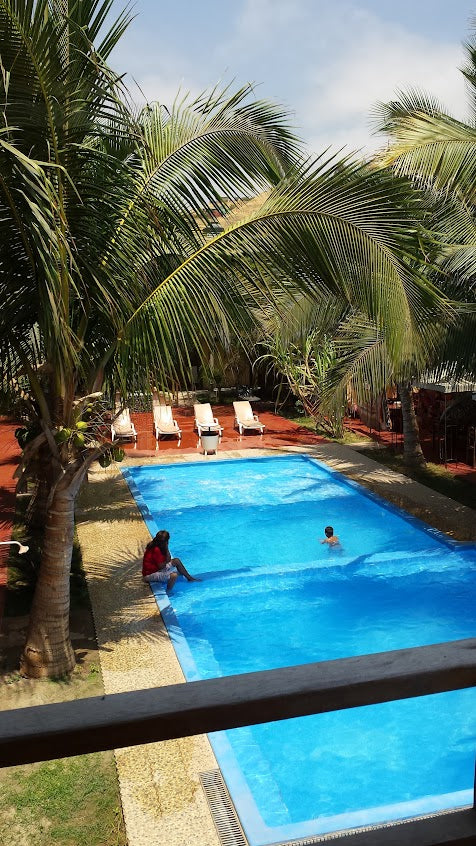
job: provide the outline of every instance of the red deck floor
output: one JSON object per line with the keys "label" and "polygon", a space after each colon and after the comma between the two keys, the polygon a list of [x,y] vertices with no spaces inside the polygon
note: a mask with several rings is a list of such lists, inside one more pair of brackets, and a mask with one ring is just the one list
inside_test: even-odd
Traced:
{"label": "red deck floor", "polygon": [[[326,439],[305,428],[269,411],[259,411],[259,404],[253,408],[258,409],[260,419],[266,427],[263,437],[251,431],[245,432],[242,437],[234,427],[234,413],[231,405],[213,405],[213,412],[224,429],[219,451],[246,448],[276,448],[295,445],[310,445],[322,442]],[[169,454],[195,454],[200,451],[197,434],[194,430],[194,416],[192,407],[177,407],[172,411],[182,431],[180,447],[176,437],[162,437],[157,444],[153,430],[152,413],[144,412],[131,415],[138,434],[137,444],[125,444],[125,450],[139,456],[152,456],[165,452]],[[350,419],[345,422],[347,428],[364,435],[386,446],[393,446],[399,453],[403,448],[403,435],[385,431],[380,432],[372,431],[358,419]],[[447,469],[454,474],[476,483],[476,469],[460,461],[448,463]],[[422,446],[427,460],[440,463],[433,447],[431,436],[421,433]]]}
{"label": "red deck floor", "polygon": [[[268,411],[259,412],[259,418],[266,428],[262,436],[252,431],[247,431],[241,437],[234,427],[234,413],[231,405],[213,405],[213,411],[224,430],[219,450],[229,450],[245,448],[277,448],[285,446],[323,443],[323,438],[300,426]],[[194,430],[194,415],[192,407],[177,407],[172,411],[182,432],[180,447],[176,437],[169,436],[163,437],[156,443],[153,427],[152,412],[132,413],[131,417],[138,434],[137,445],[128,444],[124,447],[138,456],[156,455],[165,452],[169,454],[195,454],[200,451],[197,434]]]}

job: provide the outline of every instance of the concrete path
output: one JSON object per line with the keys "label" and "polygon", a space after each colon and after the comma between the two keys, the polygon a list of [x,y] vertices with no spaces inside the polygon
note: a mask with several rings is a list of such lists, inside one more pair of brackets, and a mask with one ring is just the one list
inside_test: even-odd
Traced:
{"label": "concrete path", "polygon": [[[152,594],[142,582],[140,573],[142,554],[150,535],[118,469],[101,470],[98,465],[82,495],[78,517],[78,531],[93,609],[106,694],[180,683],[184,678]],[[116,761],[129,846],[220,846],[199,780],[199,773],[217,767],[208,739],[204,736],[117,750]],[[476,540],[474,512],[382,466],[348,447],[332,444],[292,447],[288,451],[308,452],[437,527],[460,539]],[[163,463],[191,461],[190,455],[164,457],[128,459],[126,464]],[[246,457],[250,451],[236,450],[218,454],[220,459]],[[276,454],[276,450],[254,450],[252,456]],[[196,456],[199,461],[214,461],[215,457]]]}
{"label": "concrete path", "polygon": [[[92,473],[81,499],[78,530],[95,623],[105,690],[106,694],[156,687],[183,682],[184,678],[152,594],[140,577],[143,551],[150,535],[122,477],[117,471],[98,470]],[[207,738],[202,736],[120,749],[115,752],[122,804],[129,846],[220,846],[199,780],[199,773],[217,766]]]}

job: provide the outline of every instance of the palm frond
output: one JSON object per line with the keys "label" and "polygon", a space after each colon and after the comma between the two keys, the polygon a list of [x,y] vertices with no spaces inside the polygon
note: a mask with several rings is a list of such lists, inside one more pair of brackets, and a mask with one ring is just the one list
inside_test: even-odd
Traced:
{"label": "palm frond", "polygon": [[449,117],[443,113],[437,114],[416,110],[405,113],[402,109],[393,113],[393,117],[383,129],[391,132],[392,141],[391,146],[378,157],[378,162],[385,167],[392,167],[397,175],[409,177],[423,187],[449,192],[456,192],[464,202],[474,202],[475,197],[476,159],[476,129]]}
{"label": "palm frond", "polygon": [[425,327],[424,317],[442,310],[450,311],[450,304],[414,267],[410,260],[419,250],[417,234],[418,202],[412,206],[408,199],[408,186],[368,167],[345,160],[338,162],[317,162],[305,175],[290,175],[273,192],[260,211],[213,239],[189,257],[158,284],[154,291],[129,319],[121,336],[124,348],[136,360],[141,356],[159,368],[165,338],[170,347],[169,359],[163,366],[168,369],[181,360],[184,332],[196,341],[215,325],[227,326],[230,333],[240,331],[244,314],[249,321],[255,307],[259,307],[267,297],[279,309],[276,292],[304,291],[320,300],[336,297],[363,313],[385,332],[389,357],[395,362],[408,356],[408,351],[422,335],[432,343],[431,330]]}

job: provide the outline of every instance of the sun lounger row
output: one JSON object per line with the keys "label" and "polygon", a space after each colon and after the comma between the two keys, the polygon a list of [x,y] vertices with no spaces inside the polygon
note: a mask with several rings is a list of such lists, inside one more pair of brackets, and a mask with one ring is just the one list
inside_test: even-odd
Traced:
{"label": "sun lounger row", "polygon": [[[182,431],[173,417],[171,406],[165,405],[154,399],[153,404],[153,419],[155,436],[158,441],[161,435],[176,435],[180,444]],[[236,401],[233,403],[235,414],[235,426],[239,429],[240,436],[247,429],[258,430],[261,435],[266,427],[253,412],[249,401]],[[223,428],[215,416],[209,403],[194,404],[194,413],[195,417],[194,426],[198,433],[199,439],[203,431],[218,431],[221,438],[223,432]],[[111,441],[128,438],[137,441],[137,433],[130,417],[129,409],[127,407],[116,417],[111,425]]]}
{"label": "sun lounger row", "polygon": [[[263,433],[265,426],[253,412],[249,401],[235,401],[233,403],[235,414],[235,426],[239,429],[240,436],[245,429],[259,430],[261,435]],[[207,431],[211,429],[219,432],[221,437],[223,429],[218,420],[213,414],[210,403],[194,404],[195,425],[194,427],[198,432],[199,438],[203,431]]]}

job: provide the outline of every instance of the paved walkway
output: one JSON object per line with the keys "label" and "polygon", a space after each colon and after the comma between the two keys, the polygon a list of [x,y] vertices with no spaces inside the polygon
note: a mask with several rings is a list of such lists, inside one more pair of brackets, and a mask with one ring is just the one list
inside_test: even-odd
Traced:
{"label": "paved walkway", "polygon": [[[90,480],[82,495],[78,517],[78,531],[93,609],[106,694],[166,685],[185,681],[153,596],[139,577],[143,550],[150,536],[126,484],[117,469],[101,470],[98,465],[90,474]],[[202,736],[116,750],[116,761],[129,846],[220,846],[199,780],[199,773],[217,766],[207,738]],[[294,446],[289,451],[308,452],[343,473],[366,484],[441,529],[445,527],[455,537],[476,540],[474,511],[447,499],[357,453],[352,449],[331,443],[306,447]],[[127,459],[128,464],[190,461],[190,454],[155,458]],[[250,454],[245,450],[221,451],[219,458],[239,458]],[[215,457],[198,456],[197,461],[215,461]],[[269,450],[253,451],[252,455],[277,453]]]}

